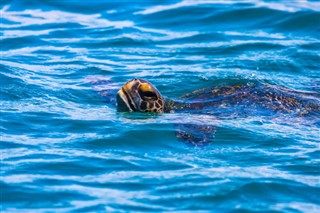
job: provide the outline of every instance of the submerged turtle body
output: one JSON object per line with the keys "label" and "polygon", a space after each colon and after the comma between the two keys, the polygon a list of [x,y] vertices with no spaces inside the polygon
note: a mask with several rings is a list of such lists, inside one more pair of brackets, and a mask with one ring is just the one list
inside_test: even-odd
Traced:
{"label": "submerged turtle body", "polygon": [[180,97],[181,102],[176,102],[168,101],[168,106],[174,111],[183,111],[192,113],[209,114],[221,117],[265,116],[269,116],[283,114],[291,114],[297,116],[305,116],[320,112],[320,103],[316,96],[317,94],[295,91],[284,87],[256,82],[252,83],[246,84],[221,85],[198,90]]}
{"label": "submerged turtle body", "polygon": [[[320,94],[293,90],[286,87],[253,81],[245,82],[241,81],[230,84],[223,84],[198,90],[184,95],[177,99],[165,99],[156,88],[150,82],[136,78],[125,83],[115,96],[115,90],[98,92],[108,101],[116,102],[117,110],[127,112],[180,113],[179,112],[194,114],[212,115],[218,119],[246,117],[251,116],[256,116],[268,118],[284,118],[303,117],[312,123],[320,124]],[[199,145],[207,144],[212,142],[216,128],[214,126],[205,124],[198,125],[186,123],[187,124],[180,123],[176,132],[177,137],[188,143]]]}

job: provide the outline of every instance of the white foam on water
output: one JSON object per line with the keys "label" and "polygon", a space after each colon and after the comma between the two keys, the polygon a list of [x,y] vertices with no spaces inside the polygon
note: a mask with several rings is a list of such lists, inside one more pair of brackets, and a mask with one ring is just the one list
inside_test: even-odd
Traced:
{"label": "white foam on water", "polygon": [[272,40],[260,40],[256,39],[258,40],[234,40],[218,42],[205,42],[191,43],[167,45],[157,45],[157,47],[170,48],[170,49],[183,48],[213,48],[226,47],[230,47],[239,45],[256,44],[269,44],[287,46],[291,46],[309,44],[314,42],[316,43],[320,42],[320,40],[316,39],[292,39]]}
{"label": "white foam on water", "polygon": [[[135,14],[139,14],[146,15],[161,12],[169,10],[171,10],[184,7],[194,6],[208,4],[232,4],[236,3],[234,1],[224,0],[185,0],[174,4],[168,5],[159,5],[152,7],[146,9],[141,11],[136,12]],[[248,2],[250,2],[245,0],[241,2],[244,2],[242,3]]]}
{"label": "white foam on water", "polygon": [[[2,59],[7,57],[14,56],[22,55],[25,56],[30,56],[34,55],[36,56],[40,54],[35,52],[40,51],[55,51],[64,52],[66,51],[70,53],[85,54],[89,53],[88,52],[88,50],[84,48],[76,48],[68,46],[61,47],[49,46],[39,46],[35,47],[26,47],[15,49],[11,49],[7,51],[1,51],[1,54],[3,54],[3,58]],[[7,63],[9,62],[5,62],[3,63]]]}
{"label": "white foam on water", "polygon": [[101,28],[110,27],[119,28],[130,27],[134,26],[134,22],[126,20],[124,21],[110,21],[101,17],[101,14],[92,14],[90,15],[74,13],[60,11],[56,10],[48,11],[44,11],[39,9],[35,10],[14,11],[10,11],[8,6],[4,6],[1,11],[2,18],[13,22],[20,23],[18,24],[1,24],[2,28],[13,28],[24,27],[34,25],[39,25],[65,23],[73,23],[82,25],[91,28]]}
{"label": "white foam on water", "polygon": [[217,0],[184,0],[175,4],[163,5],[159,5],[147,8],[143,10],[139,11],[134,14],[139,15],[139,14],[143,15],[147,15],[165,11],[182,8],[185,7],[201,5],[216,4],[214,5],[220,4],[227,5],[232,4],[243,3],[247,3],[251,4],[255,7],[264,7],[269,8],[275,10],[280,10],[292,13],[297,12],[303,10],[309,10],[320,11],[320,2],[311,2],[304,0],[295,0],[285,1],[281,3],[264,1],[258,0],[245,0],[241,1]]}

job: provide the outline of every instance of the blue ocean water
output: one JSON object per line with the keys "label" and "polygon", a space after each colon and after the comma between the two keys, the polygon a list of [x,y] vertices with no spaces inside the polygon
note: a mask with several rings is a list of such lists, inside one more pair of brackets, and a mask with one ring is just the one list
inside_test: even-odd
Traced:
{"label": "blue ocean water", "polygon": [[[1,212],[204,212],[320,212],[320,129],[306,118],[281,117],[269,120],[259,116],[252,116],[222,120],[216,117],[194,113],[169,113],[158,115],[131,113],[118,113],[113,105],[106,104],[89,82],[93,79],[105,79],[107,88],[120,88],[123,83],[137,77],[151,81],[165,97],[176,98],[188,92],[221,82],[242,81],[258,81],[281,85],[294,90],[320,94],[320,3],[316,1],[298,0],[266,1],[258,0],[230,1],[209,0],[93,1],[67,1],[47,0],[9,1],[3,0],[1,6]],[[197,122],[216,125],[214,142],[204,147],[190,146],[176,139],[176,124],[192,124]]]}

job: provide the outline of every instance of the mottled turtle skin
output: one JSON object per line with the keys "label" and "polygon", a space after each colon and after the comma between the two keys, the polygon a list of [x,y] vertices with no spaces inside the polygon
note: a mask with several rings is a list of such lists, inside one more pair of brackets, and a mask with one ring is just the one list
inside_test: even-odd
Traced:
{"label": "mottled turtle skin", "polygon": [[[185,113],[211,115],[219,119],[242,118],[250,116],[269,118],[279,118],[283,120],[294,117],[303,117],[319,126],[320,122],[320,94],[316,92],[306,92],[293,90],[283,86],[269,84],[256,81],[244,81],[234,82],[230,84],[220,84],[215,86],[202,89],[186,94],[177,99],[165,99],[156,88],[156,87],[146,80],[136,78],[129,81],[123,85],[115,96],[114,92],[106,91],[101,91],[100,94],[107,100],[116,104],[118,111],[123,112],[175,113],[181,112]],[[176,136],[186,142],[197,146],[207,144],[213,141],[214,135],[216,130],[215,126],[204,124],[199,125],[191,124],[183,124],[179,123],[177,129]]]}

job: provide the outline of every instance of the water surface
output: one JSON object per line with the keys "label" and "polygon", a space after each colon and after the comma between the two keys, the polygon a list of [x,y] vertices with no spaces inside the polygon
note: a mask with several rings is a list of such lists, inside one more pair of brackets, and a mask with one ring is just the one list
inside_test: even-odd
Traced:
{"label": "water surface", "polygon": [[[111,82],[106,87],[118,88],[125,82],[136,77],[143,78],[155,84],[165,97],[176,98],[188,92],[221,82],[246,81],[256,81],[282,85],[295,90],[320,93],[320,4],[316,1],[297,0],[287,1],[201,1],[100,1],[55,1],[17,1],[1,1],[1,195],[1,207],[3,212],[122,212],[193,211],[198,210],[220,212],[320,212],[320,145],[320,131],[319,126],[309,124],[307,119],[289,117],[269,120],[259,116],[221,120],[212,116],[184,113],[179,114],[147,115],[133,113],[117,113],[115,107],[107,104],[94,91],[89,81],[98,77]],[[198,123],[217,125],[214,142],[206,147],[189,146],[178,140],[175,135],[177,123]]]}

